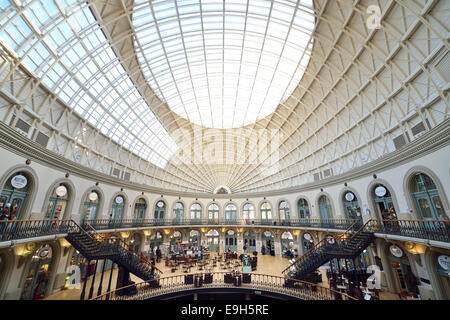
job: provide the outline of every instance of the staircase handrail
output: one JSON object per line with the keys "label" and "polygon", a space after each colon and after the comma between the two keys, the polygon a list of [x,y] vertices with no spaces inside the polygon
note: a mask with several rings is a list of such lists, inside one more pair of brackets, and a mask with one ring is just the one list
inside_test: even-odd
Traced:
{"label": "staircase handrail", "polygon": [[163,272],[149,261],[148,260],[141,252],[139,255],[132,251],[131,246],[121,239],[120,238],[112,237],[107,237],[100,234],[86,221],[85,223],[94,233],[97,236],[101,239],[103,243],[107,243],[110,240],[114,240],[114,243],[125,250],[130,254],[135,256],[138,260],[139,262],[143,264],[148,268],[153,268],[158,272],[162,274]]}
{"label": "staircase handrail", "polygon": [[[283,274],[289,270],[292,266],[296,264],[300,261],[305,259],[309,256],[314,252],[325,245],[329,243],[328,242],[326,238],[325,238],[320,241],[304,254],[296,259],[296,260],[282,271],[282,275]],[[350,233],[350,230],[354,228],[354,226],[361,222],[360,221],[359,219],[354,219],[355,221],[351,226],[346,229],[343,233],[335,237],[335,238],[340,240],[341,239],[348,233]]]}

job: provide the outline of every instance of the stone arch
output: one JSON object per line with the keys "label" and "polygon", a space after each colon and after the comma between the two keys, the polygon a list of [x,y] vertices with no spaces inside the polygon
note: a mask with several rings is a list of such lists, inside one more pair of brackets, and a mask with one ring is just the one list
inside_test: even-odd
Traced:
{"label": "stone arch", "polygon": [[[343,201],[345,193],[348,191],[350,191],[356,196],[359,207],[362,208],[362,201],[361,197],[358,192],[353,188],[348,186],[346,187],[345,187],[340,191],[338,200],[339,202],[338,206],[341,211],[343,215],[343,218],[346,218],[344,205],[344,201]],[[361,214],[362,216],[362,211]]]}
{"label": "stone arch", "polygon": [[[274,207],[271,201],[267,199],[261,199],[263,200],[259,201],[258,205],[255,209],[255,219],[262,219],[261,207],[263,203],[267,202],[271,207],[271,211],[272,219],[274,219],[274,209],[276,209],[278,208],[274,208]],[[257,216],[256,217],[256,212],[259,215]]]}
{"label": "stone arch", "polygon": [[331,209],[331,215],[330,219],[336,219],[337,212],[332,198],[330,194],[324,191],[322,191],[316,195],[315,201],[315,205],[317,209],[317,215],[318,219],[320,219],[320,215],[319,200],[322,196],[326,196],[328,199],[330,203]]}
{"label": "stone arch", "polygon": [[435,295],[435,299],[440,300],[448,300],[450,297],[446,295],[445,290],[439,276],[436,265],[436,260],[438,255],[442,254],[449,255],[448,250],[437,248],[433,248],[427,247],[424,257],[424,264],[428,274],[433,291]]}
{"label": "stone arch", "polygon": [[[222,207],[220,203],[214,200],[209,202],[208,202],[206,206],[204,211],[206,216],[206,219],[210,219],[208,218],[208,214],[209,206],[212,204],[214,204],[218,206],[219,214],[219,221],[221,221],[222,217],[223,214],[224,216],[224,212]],[[224,217],[223,218],[224,220]]]}
{"label": "stone arch", "polygon": [[279,199],[278,199],[276,203],[276,213],[278,220],[281,220],[279,209],[279,206],[282,201],[285,201],[287,204],[289,212],[289,216],[291,220],[292,218],[292,207],[289,200],[287,198],[283,197]]}
{"label": "stone arch", "polygon": [[2,250],[4,251],[0,251],[0,255],[2,260],[2,269],[0,270],[2,275],[0,278],[0,300],[4,300],[4,297],[10,281],[12,273],[16,264],[16,258],[12,250]]}
{"label": "stone arch", "polygon": [[63,217],[60,217],[61,220],[72,219],[72,210],[76,197],[76,190],[75,186],[72,181],[66,178],[60,178],[53,182],[47,190],[47,191],[42,208],[42,215],[45,216],[48,208],[50,198],[54,190],[57,186],[62,184],[66,185],[69,193],[69,198]]}
{"label": "stone arch", "polygon": [[367,196],[368,203],[370,210],[370,217],[373,219],[382,219],[374,205],[373,196],[374,189],[377,184],[381,184],[388,188],[391,195],[395,211],[396,211],[396,213],[402,212],[398,209],[400,209],[394,189],[387,181],[383,179],[377,178],[378,179],[373,179],[369,184],[366,191],[367,192],[366,196]]}
{"label": "stone arch", "polygon": [[83,209],[84,203],[89,194],[93,191],[94,191],[99,194],[100,200],[98,206],[97,219],[101,219],[102,217],[101,215],[103,211],[105,202],[105,195],[103,191],[100,187],[94,185],[94,186],[91,187],[86,189],[81,198],[79,209],[79,212],[80,218],[83,214]]}
{"label": "stone arch", "polygon": [[109,202],[107,214],[108,214],[107,219],[111,219],[112,215],[112,206],[116,197],[120,195],[121,196],[124,198],[124,210],[123,214],[122,219],[126,219],[128,216],[129,209],[128,211],[128,209],[129,199],[126,193],[122,191],[117,191],[119,192],[114,193]]}
{"label": "stone arch", "polygon": [[182,220],[185,220],[187,217],[188,212],[189,214],[189,208],[187,208],[185,200],[177,199],[172,203],[171,208],[170,215],[170,219],[174,219],[173,217],[173,213],[176,203],[180,202],[183,206],[183,215]]}
{"label": "stone arch", "polygon": [[411,187],[411,180],[413,176],[417,173],[422,173],[428,175],[433,181],[438,191],[442,204],[447,215],[449,218],[450,207],[446,192],[438,176],[430,169],[424,166],[414,166],[408,170],[404,176],[403,183],[403,190],[406,201],[410,210],[414,209],[413,214],[414,218],[420,220],[421,218],[416,207],[415,201],[413,199]]}
{"label": "stone arch", "polygon": [[205,209],[201,202],[197,200],[192,201],[189,205],[188,209],[189,215],[189,219],[191,219],[191,215],[190,213],[191,207],[195,204],[199,204],[201,208],[201,210],[200,219],[204,219],[204,215]]}
{"label": "stone arch", "polygon": [[19,165],[15,165],[17,166],[10,167],[3,175],[0,180],[0,192],[3,190],[4,186],[7,181],[14,173],[18,172],[22,172],[28,175],[29,180],[31,180],[29,192],[26,203],[24,205],[23,211],[21,219],[26,220],[30,218],[33,205],[37,194],[39,183],[38,175],[34,169],[29,166]]}
{"label": "stone arch", "polygon": [[144,217],[144,219],[148,219],[149,214],[150,210],[150,203],[151,203],[147,195],[143,194],[145,195],[139,194],[141,195],[136,196],[131,206],[131,215],[134,219],[134,214],[135,206],[138,200],[141,199],[141,198],[145,200],[146,204],[146,209]]}
{"label": "stone arch", "polygon": [[228,201],[224,204],[223,209],[223,211],[224,221],[226,217],[225,213],[226,209],[226,207],[230,204],[234,205],[236,209],[236,219],[237,221],[240,217],[239,206],[235,201]]}
{"label": "stone arch", "polygon": [[159,201],[163,201],[165,205],[164,220],[169,219],[171,219],[171,214],[168,218],[168,210],[170,209],[168,203],[168,201],[162,197],[158,197],[153,203],[152,210],[153,208],[153,210],[150,216],[151,219],[154,219],[154,213],[156,209],[157,204]]}
{"label": "stone arch", "polygon": [[310,217],[313,216],[313,212],[311,204],[313,203],[308,199],[310,198],[303,194],[301,194],[297,196],[295,202],[295,210],[296,214],[295,214],[297,219],[300,219],[298,207],[298,203],[300,199],[303,199],[307,201],[309,210]]}

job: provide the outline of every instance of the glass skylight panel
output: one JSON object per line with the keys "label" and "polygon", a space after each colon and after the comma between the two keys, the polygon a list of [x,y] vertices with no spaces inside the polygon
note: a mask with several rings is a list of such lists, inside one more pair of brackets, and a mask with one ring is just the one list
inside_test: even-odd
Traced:
{"label": "glass skylight panel", "polygon": [[[64,11],[65,17],[54,1],[41,0],[39,1],[23,1],[19,13],[15,3],[4,1],[0,2],[0,14],[6,11],[17,17],[0,29],[0,39],[16,52],[19,57],[23,58],[24,65],[36,74],[56,94],[79,114],[102,132],[131,151],[146,155],[145,160],[156,159],[154,164],[164,166],[177,149],[176,145],[140,95],[112,50],[86,2],[59,0],[59,4]],[[141,141],[143,129],[149,138],[156,139],[164,147],[158,150]],[[143,150],[136,150],[135,145],[136,142]],[[138,114],[147,111],[144,118]]]}
{"label": "glass skylight panel", "polygon": [[[282,0],[275,1],[253,0],[245,1],[232,0],[220,1],[208,0],[188,1],[184,0],[155,2],[136,0],[133,18],[133,26],[136,32],[136,44],[138,60],[149,83],[161,100],[166,101],[171,110],[194,123],[208,127],[225,128],[238,127],[252,123],[269,115],[292,93],[302,76],[310,54],[309,42],[314,25],[314,17],[312,9],[312,0],[298,2]],[[148,22],[144,21],[147,14]]]}

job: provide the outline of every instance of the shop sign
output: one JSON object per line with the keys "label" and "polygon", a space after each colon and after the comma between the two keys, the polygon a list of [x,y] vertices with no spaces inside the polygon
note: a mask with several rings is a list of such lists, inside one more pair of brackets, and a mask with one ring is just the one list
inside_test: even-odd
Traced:
{"label": "shop sign", "polygon": [[450,270],[450,257],[446,255],[440,255],[438,258],[438,262],[441,267],[445,270],[447,271]]}
{"label": "shop sign", "polygon": [[20,189],[24,188],[27,184],[27,178],[24,176],[19,174],[19,175],[14,176],[11,180],[11,184],[14,188],[19,189]]}
{"label": "shop sign", "polygon": [[349,192],[348,191],[345,195],[345,199],[348,201],[353,201],[355,197],[353,193]]}
{"label": "shop sign", "polygon": [[396,245],[391,245],[390,247],[390,251],[392,254],[394,256],[399,258],[403,256],[403,252],[400,247],[399,247]]}
{"label": "shop sign", "polygon": [[375,190],[375,194],[379,197],[383,197],[387,192],[386,188],[382,186],[378,186]]}

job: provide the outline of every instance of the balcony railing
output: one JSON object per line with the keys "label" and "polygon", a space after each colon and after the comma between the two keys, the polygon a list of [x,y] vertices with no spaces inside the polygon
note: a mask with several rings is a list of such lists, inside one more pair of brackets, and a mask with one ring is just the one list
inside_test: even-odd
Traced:
{"label": "balcony railing", "polygon": [[[139,283],[117,289],[94,298],[93,300],[144,300],[154,298],[158,296],[172,294],[179,292],[193,290],[198,288],[195,284],[195,277],[201,277],[201,288],[236,288],[236,283],[234,283],[233,274],[228,272],[214,272],[212,273],[203,273],[176,275]],[[238,287],[254,290],[263,290],[269,292],[281,294],[307,300],[357,300],[357,299],[345,293],[340,292],[305,281],[290,279],[284,277],[254,273],[248,274],[238,274],[242,281],[240,281]],[[245,275],[247,281],[243,280]],[[189,277],[191,281],[186,281]]]}
{"label": "balcony railing", "polygon": [[76,231],[78,227],[72,220],[0,220],[0,241],[7,241],[37,237],[48,236],[59,234],[64,234]]}
{"label": "balcony railing", "polygon": [[402,236],[416,238],[432,240],[446,242],[450,242],[450,220],[370,220],[366,225],[366,230],[370,232]]}
{"label": "balcony railing", "polygon": [[234,220],[219,219],[214,221],[207,219],[137,219],[112,220],[108,219],[95,219],[93,220],[87,220],[84,222],[89,224],[98,230],[134,228],[142,227],[163,226],[197,225],[208,226],[212,226],[216,225],[220,226],[224,225],[235,226],[275,226],[298,227],[337,229],[345,230],[358,220],[348,219],[293,219],[289,220],[245,219],[232,219]]}

